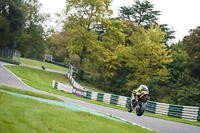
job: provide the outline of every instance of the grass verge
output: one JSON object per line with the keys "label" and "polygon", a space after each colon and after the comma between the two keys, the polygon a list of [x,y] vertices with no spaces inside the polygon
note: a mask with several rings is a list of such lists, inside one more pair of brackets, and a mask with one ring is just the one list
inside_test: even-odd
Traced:
{"label": "grass verge", "polygon": [[101,133],[112,133],[110,132],[119,133],[136,133],[140,132],[145,133],[152,133],[155,131],[150,131],[137,126],[131,124],[118,122],[105,118],[81,112],[77,112],[66,109],[62,107],[55,106],[44,103],[42,103],[29,99],[20,98],[4,93],[0,92],[0,109],[1,107],[0,116],[0,132],[5,133],[15,132],[24,133],[34,132],[35,133],[40,132],[44,133],[49,132],[58,132],[81,133],[86,133],[90,132]]}
{"label": "grass verge", "polygon": [[8,63],[15,64],[19,65],[21,63],[14,60],[6,58],[4,58],[0,57],[0,61],[3,61]]}
{"label": "grass verge", "polygon": [[56,65],[46,62],[39,61],[25,58],[20,58],[20,62],[24,64],[35,66],[39,67],[44,66],[49,69],[52,69],[62,71],[68,72],[70,70],[67,68]]}
{"label": "grass verge", "polygon": [[[13,72],[19,77],[24,79],[23,81],[32,87],[37,89],[52,93],[67,97],[84,101],[91,103],[100,105],[116,109],[126,111],[128,110],[125,108],[120,107],[104,103],[97,101],[87,99],[75,96],[75,95],[70,94],[62,92],[52,88],[51,86],[52,82],[52,80],[56,80],[62,83],[66,82],[66,78],[64,74],[60,74],[44,71],[31,68],[15,66],[6,66],[6,68],[7,68]],[[192,125],[199,126],[200,126],[200,122],[196,122],[185,120],[178,118],[165,116],[161,115],[157,115],[148,113],[144,113],[144,115],[151,117],[153,117],[166,120],[178,122]]]}
{"label": "grass verge", "polygon": [[41,98],[52,100],[62,101],[62,100],[56,97],[42,94],[36,93],[30,91],[22,90],[15,88],[6,86],[0,85],[0,89],[3,90],[13,92],[27,95]]}

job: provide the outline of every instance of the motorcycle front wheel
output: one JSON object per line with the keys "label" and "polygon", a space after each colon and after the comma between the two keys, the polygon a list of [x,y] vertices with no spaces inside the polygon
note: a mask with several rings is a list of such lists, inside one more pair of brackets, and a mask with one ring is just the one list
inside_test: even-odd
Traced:
{"label": "motorcycle front wheel", "polygon": [[146,107],[146,104],[140,101],[139,101],[136,106],[136,115],[139,116],[143,115],[144,112]]}
{"label": "motorcycle front wheel", "polygon": [[130,104],[129,102],[128,108],[128,112],[132,112],[131,102]]}

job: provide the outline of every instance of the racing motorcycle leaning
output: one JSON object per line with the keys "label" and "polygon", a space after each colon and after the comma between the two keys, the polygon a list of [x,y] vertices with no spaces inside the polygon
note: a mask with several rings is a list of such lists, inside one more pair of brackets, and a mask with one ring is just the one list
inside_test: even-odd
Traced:
{"label": "racing motorcycle leaning", "polygon": [[150,97],[149,93],[143,93],[141,94],[137,96],[136,96],[135,100],[129,103],[128,108],[128,112],[132,112],[134,109],[136,111],[136,115],[139,116],[143,115],[144,112],[146,108],[146,106]]}

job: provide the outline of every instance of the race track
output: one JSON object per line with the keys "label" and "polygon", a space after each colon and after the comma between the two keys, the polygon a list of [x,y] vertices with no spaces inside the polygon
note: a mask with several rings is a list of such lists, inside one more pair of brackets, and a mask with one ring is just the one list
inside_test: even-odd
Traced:
{"label": "race track", "polygon": [[76,105],[90,109],[95,110],[102,113],[111,115],[112,116],[128,121],[134,124],[139,125],[146,128],[163,133],[200,133],[200,127],[190,125],[164,120],[159,119],[150,117],[144,116],[139,117],[132,113],[129,113],[127,112],[114,109],[98,105],[89,103],[82,101],[65,97],[54,94],[53,94],[35,89],[29,86],[24,83],[17,77],[12,73],[5,68],[2,64],[8,64],[0,61],[0,85],[3,85],[31,91],[38,93],[54,96],[59,98],[65,102],[66,103]]}

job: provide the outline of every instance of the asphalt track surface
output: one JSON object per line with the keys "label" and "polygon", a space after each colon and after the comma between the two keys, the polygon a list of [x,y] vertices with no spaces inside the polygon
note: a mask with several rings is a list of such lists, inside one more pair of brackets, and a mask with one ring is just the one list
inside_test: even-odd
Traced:
{"label": "asphalt track surface", "polygon": [[169,121],[160,119],[144,116],[139,117],[132,113],[129,113],[127,112],[114,109],[98,105],[89,103],[82,101],[65,97],[50,93],[38,90],[31,87],[22,82],[21,80],[3,66],[2,64],[6,64],[8,63],[0,62],[0,85],[3,85],[13,87],[24,90],[26,90],[38,93],[54,96],[59,98],[65,102],[66,103],[74,105],[83,107],[100,112],[102,113],[111,115],[111,116],[119,118],[123,120],[128,121],[136,125],[152,130],[163,133],[200,133],[200,127],[185,124]]}

